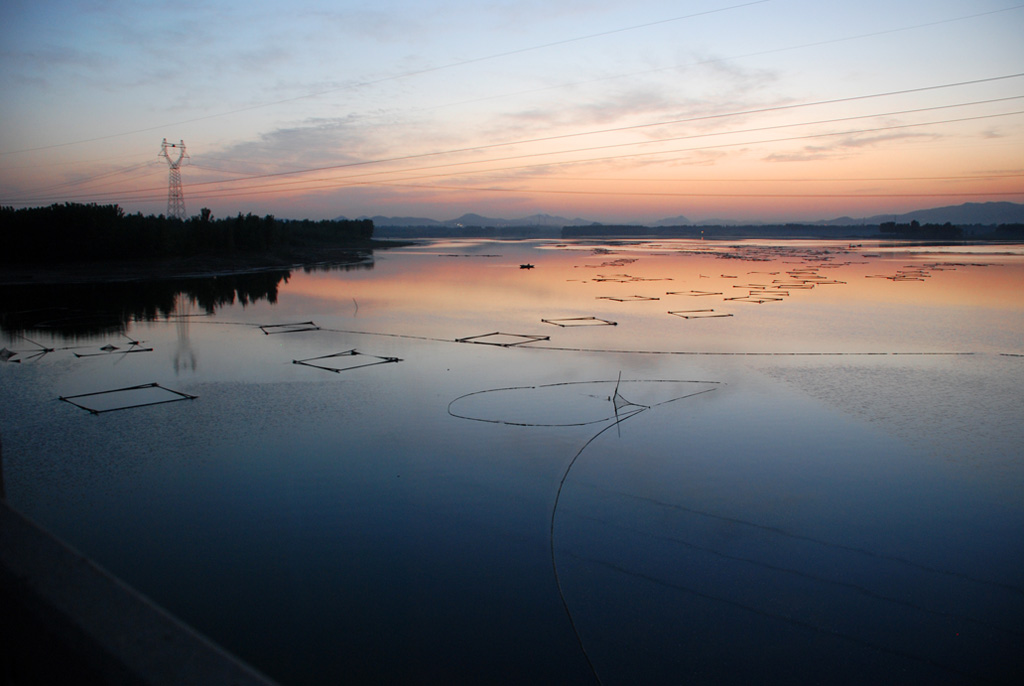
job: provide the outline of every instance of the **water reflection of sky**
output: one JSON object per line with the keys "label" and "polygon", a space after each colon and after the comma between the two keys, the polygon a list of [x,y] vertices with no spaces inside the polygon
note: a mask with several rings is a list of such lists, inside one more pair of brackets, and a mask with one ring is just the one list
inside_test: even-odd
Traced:
{"label": "water reflection of sky", "polygon": [[[1024,259],[1011,248],[898,252],[844,244],[573,244],[477,241],[440,243],[376,253],[372,269],[290,274],[275,296],[213,309],[179,298],[173,316],[133,317],[126,330],[107,329],[66,337],[42,329],[5,333],[1,344],[18,355],[0,366],[4,479],[10,502],[242,657],[287,684],[351,681],[614,683],[1007,682],[1020,671],[1024,608],[1022,358]],[[198,398],[95,415],[56,398],[153,382]],[[292,362],[350,350],[393,362],[335,372]],[[494,331],[549,338],[508,347],[454,342]],[[775,280],[790,284],[786,296],[760,303],[725,298],[784,290]],[[557,326],[540,320],[596,317],[616,325]],[[258,325],[315,322],[294,333],[265,333]],[[732,317],[684,319],[667,313],[700,308]],[[131,339],[153,351],[127,353]]]}

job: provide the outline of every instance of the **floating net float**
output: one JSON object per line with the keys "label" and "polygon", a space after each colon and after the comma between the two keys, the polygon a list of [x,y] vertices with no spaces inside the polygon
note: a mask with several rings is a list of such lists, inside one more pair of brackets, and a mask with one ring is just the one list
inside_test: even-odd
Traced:
{"label": "floating net float", "polygon": [[481,258],[499,258],[504,256],[500,254],[454,253],[433,253],[425,252],[420,254],[430,255],[432,254],[439,257],[458,258],[463,258],[467,257],[474,258],[474,257]]}
{"label": "floating net float", "polygon": [[29,361],[36,360],[56,351],[64,351],[78,349],[83,349],[91,346],[75,346],[53,347],[46,346],[21,334],[19,337],[37,347],[27,351],[23,350],[12,350],[5,347],[0,351],[0,362],[20,363],[24,361]]}
{"label": "floating net float", "polygon": [[542,318],[541,322],[561,327],[592,326],[617,326],[617,322],[603,319],[592,316],[576,317],[564,318],[546,319]]}
{"label": "floating net float", "polygon": [[[10,362],[17,363],[34,360],[43,357],[48,354],[59,351],[95,349],[92,345],[83,345],[56,347],[47,346],[23,335],[19,335],[22,339],[37,347],[27,351],[21,350],[12,350],[5,347],[0,351],[0,362]],[[151,352],[155,349],[142,346],[143,342],[134,339],[126,333],[122,332],[120,334],[126,341],[129,347],[123,348],[110,343],[98,348],[99,352],[73,352],[74,357],[78,358],[141,352]]]}
{"label": "floating net float", "polygon": [[631,296],[598,296],[597,299],[602,299],[620,302],[655,301],[661,299],[657,297],[635,295]]}
{"label": "floating net float", "polygon": [[921,268],[931,271],[955,271],[960,267],[987,267],[992,265],[986,263],[971,263],[949,262],[934,262],[921,265]]}
{"label": "floating net float", "polygon": [[714,309],[699,309],[695,310],[670,311],[667,313],[684,319],[720,318],[725,317],[732,317],[733,313],[716,313]]}
{"label": "floating net float", "polygon": [[[813,288],[816,285],[841,285],[847,282],[829,278],[816,274],[812,274],[789,272],[790,279],[789,283],[796,284],[802,284]],[[785,280],[774,280],[773,283],[785,283]]]}
{"label": "floating net float", "polygon": [[551,337],[544,335],[522,334],[518,334],[499,332],[483,334],[455,339],[459,343],[470,343],[488,345],[503,347],[513,347],[539,341],[548,341]]}
{"label": "floating net float", "polygon": [[104,356],[114,355],[117,354],[121,355],[133,353],[151,352],[155,349],[151,347],[142,347],[140,342],[136,341],[131,341],[131,345],[124,349],[109,343],[100,348],[100,352],[80,353],[76,352],[72,354],[77,358]]}
{"label": "floating net float", "polygon": [[751,297],[785,297],[790,295],[789,290],[772,285],[758,284],[747,284],[745,285],[737,285],[733,288],[747,289],[747,295]]}
{"label": "floating net float", "polygon": [[923,281],[931,276],[930,270],[925,268],[908,267],[905,269],[899,269],[892,275],[873,275],[866,278],[886,278],[895,281]]}
{"label": "floating net float", "polygon": [[596,283],[606,282],[619,283],[645,282],[650,281],[664,281],[673,280],[673,277],[643,277],[633,276],[626,274],[622,274],[602,275],[600,274],[590,280]]}
{"label": "floating net float", "polygon": [[[672,276],[633,276],[629,274],[598,274],[589,280],[597,284],[634,284],[640,282],[669,282],[673,281]],[[571,278],[567,281],[578,281]]]}
{"label": "floating net float", "polygon": [[[142,347],[122,349],[112,346],[111,349],[102,352],[90,353],[73,353],[76,358],[97,357],[101,356],[120,355],[134,353],[153,352],[154,348],[140,348]],[[102,347],[100,351],[104,350]]]}
{"label": "floating net float", "polygon": [[[377,365],[401,362],[401,358],[372,355],[361,353],[355,349],[298,360],[293,360],[293,364],[312,367],[336,373]],[[363,358],[357,361],[348,362],[356,357]]]}
{"label": "floating net float", "polygon": [[695,290],[689,291],[678,291],[666,292],[666,295],[677,295],[698,297],[707,296],[718,296],[723,295],[723,292],[718,292]]}
{"label": "floating net float", "polygon": [[265,335],[303,332],[320,330],[320,327],[310,320],[306,322],[288,323],[280,324],[260,325],[259,327]]}
{"label": "floating net float", "polygon": [[594,265],[595,264],[576,265],[576,267],[589,268],[594,268],[617,267],[624,266],[636,262],[638,258],[620,258],[615,260],[607,261]]}
{"label": "floating net float", "polygon": [[749,295],[725,298],[723,299],[727,301],[740,302],[748,302],[757,304],[761,304],[769,302],[778,302],[783,300],[784,298],[780,296],[767,296],[752,294],[747,294]]}
{"label": "floating net float", "polygon": [[815,285],[813,282],[801,281],[797,281],[775,280],[773,288],[783,288],[789,290],[793,289],[804,290],[809,290],[813,289]]}
{"label": "floating net float", "polygon": [[94,414],[99,414],[114,411],[195,399],[197,396],[192,395],[164,387],[155,382],[146,384],[69,396],[60,396],[59,400],[66,402]]}
{"label": "floating net float", "polygon": [[809,283],[815,285],[844,285],[848,282],[836,279],[830,279],[823,277],[817,278],[809,278],[802,280],[806,283]]}

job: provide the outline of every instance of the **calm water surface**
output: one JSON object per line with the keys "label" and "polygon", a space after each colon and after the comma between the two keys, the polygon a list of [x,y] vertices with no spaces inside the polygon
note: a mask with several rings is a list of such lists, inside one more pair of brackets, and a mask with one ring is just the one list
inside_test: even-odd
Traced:
{"label": "calm water surface", "polygon": [[4,486],[10,503],[198,629],[282,683],[852,683],[936,684],[1017,683],[1024,632],[1024,252],[1020,246],[931,247],[809,242],[583,243],[459,241],[378,252],[362,267],[116,288],[0,288],[4,349],[16,353],[0,366]]}

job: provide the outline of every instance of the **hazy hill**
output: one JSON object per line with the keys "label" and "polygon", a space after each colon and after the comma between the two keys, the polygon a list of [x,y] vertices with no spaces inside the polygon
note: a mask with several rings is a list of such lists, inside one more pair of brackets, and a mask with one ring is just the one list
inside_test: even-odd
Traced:
{"label": "hazy hill", "polygon": [[653,223],[652,226],[676,226],[689,225],[694,224],[688,218],[682,215],[662,219]]}
{"label": "hazy hill", "polygon": [[863,218],[842,217],[817,223],[832,225],[845,225],[878,224],[884,222],[908,223],[915,220],[922,224],[928,223],[943,224],[947,222],[957,225],[990,225],[1024,223],[1024,204],[1008,202],[988,202],[984,203],[966,203],[959,205],[917,210],[899,215],[879,215]]}
{"label": "hazy hill", "polygon": [[[892,214],[858,218],[846,217],[800,223],[809,226],[854,226],[877,225],[884,222],[908,223],[915,220],[922,224],[930,223],[943,224],[947,222],[962,226],[981,225],[987,226],[1024,223],[1024,204],[1008,202],[986,202],[922,209],[902,214]],[[388,235],[400,235],[400,229],[413,227],[423,230],[431,228],[457,231],[468,227],[494,229],[528,228],[551,229],[572,226],[596,226],[602,223],[580,218],[571,219],[547,214],[537,214],[513,219],[488,217],[473,213],[468,213],[456,218],[442,221],[417,217],[359,217],[372,219],[377,229],[392,229]],[[682,215],[660,219],[647,225],[654,227],[693,226],[756,226],[765,224],[759,221],[744,221],[722,218],[693,221]],[[346,220],[344,216],[336,220]]]}
{"label": "hazy hill", "polygon": [[391,217],[377,216],[371,217],[376,227],[427,227],[431,226],[455,228],[466,227],[482,227],[497,228],[520,227],[549,227],[560,228],[564,226],[586,225],[595,223],[581,218],[569,219],[564,217],[545,214],[536,214],[525,217],[509,219],[488,217],[473,213],[468,213],[454,219],[439,221],[431,219],[414,217]]}

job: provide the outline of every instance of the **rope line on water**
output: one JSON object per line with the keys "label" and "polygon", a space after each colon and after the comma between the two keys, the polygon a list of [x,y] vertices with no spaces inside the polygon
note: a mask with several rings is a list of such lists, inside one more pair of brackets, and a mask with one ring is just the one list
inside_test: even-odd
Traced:
{"label": "rope line on water", "polygon": [[[492,346],[503,348],[514,348],[522,350],[540,350],[560,352],[571,352],[648,355],[712,356],[902,356],[970,356],[982,354],[974,351],[710,351],[611,349],[538,345],[531,343],[512,346]],[[465,341],[453,338],[398,333],[321,327],[318,331],[343,334],[385,337],[443,343],[466,344]],[[228,322],[213,320],[196,323],[254,327],[258,328],[266,325],[252,322]],[[998,353],[1003,356],[1024,358],[1024,354],[1008,353]]]}

